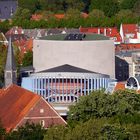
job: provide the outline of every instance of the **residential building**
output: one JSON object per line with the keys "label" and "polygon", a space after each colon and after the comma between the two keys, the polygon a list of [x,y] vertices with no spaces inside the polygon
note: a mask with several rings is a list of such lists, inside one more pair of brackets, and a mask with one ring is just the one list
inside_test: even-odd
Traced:
{"label": "residential building", "polygon": [[136,52],[132,54],[132,63],[133,75],[131,75],[135,77],[136,76],[140,76],[140,52]]}
{"label": "residential building", "polygon": [[134,44],[139,43],[140,43],[140,29],[139,31],[140,28],[138,24],[121,24],[120,29],[120,34],[122,39],[122,43],[136,43]]}
{"label": "residential building", "polygon": [[46,129],[54,125],[66,125],[66,123],[65,121],[54,109],[45,99],[40,96],[29,91],[18,86],[14,85],[10,85],[8,88],[2,89],[0,91],[0,119],[3,126],[6,130],[7,132],[18,129],[18,127],[22,126],[23,125],[28,121],[29,123],[33,123],[37,124],[39,123]]}
{"label": "residential building", "polygon": [[88,33],[97,34],[101,34],[108,37],[112,40],[114,40],[114,44],[116,45],[120,44],[122,40],[120,34],[117,29],[116,27],[90,27],[84,28],[86,27],[80,27],[79,29],[81,33]]}

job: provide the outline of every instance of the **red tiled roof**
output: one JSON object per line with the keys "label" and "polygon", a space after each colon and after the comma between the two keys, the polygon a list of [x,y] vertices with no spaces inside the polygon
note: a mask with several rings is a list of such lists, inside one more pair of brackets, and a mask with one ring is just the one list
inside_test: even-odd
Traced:
{"label": "red tiled roof", "polygon": [[18,47],[19,47],[21,59],[23,58],[24,54],[28,51],[32,51],[33,45],[33,39],[30,38],[29,40],[18,40],[13,43]]}
{"label": "red tiled roof", "polygon": [[136,44],[121,44],[117,46],[116,45],[115,51],[118,52],[123,50],[127,51],[128,50],[135,50],[140,49],[140,43]]}
{"label": "red tiled roof", "polygon": [[118,82],[114,90],[115,91],[120,90],[124,90],[125,88],[125,83],[123,82]]}
{"label": "red tiled roof", "polygon": [[137,27],[138,29],[137,24],[122,24],[122,27],[124,36],[126,36],[126,34],[134,34],[134,38],[137,38]]}
{"label": "red tiled roof", "polygon": [[83,12],[82,11],[81,15],[83,18],[87,18],[88,16],[88,14]]}
{"label": "red tiled roof", "polygon": [[31,108],[41,97],[36,94],[34,94],[31,92],[15,85],[11,85],[11,86],[6,89],[5,89],[3,94],[0,98],[0,118],[4,128],[6,128],[7,131],[9,131],[15,127],[19,122],[26,114]]}
{"label": "red tiled roof", "polygon": [[[31,18],[31,20],[36,20],[37,21],[41,19],[42,19],[43,16],[40,14],[33,14]],[[54,14],[53,16],[58,19],[63,19],[65,16],[65,14]],[[82,11],[81,16],[81,17],[86,18],[88,17],[88,14],[87,13],[83,13]]]}
{"label": "red tiled roof", "polygon": [[116,27],[112,27],[108,28],[107,26],[107,28],[103,27],[91,27],[85,28],[81,27],[80,30],[80,32],[87,33],[92,33],[99,34],[97,33],[102,34],[107,34],[105,35],[111,38],[116,38],[115,42],[116,41],[117,42],[121,42],[122,39],[121,38],[120,34],[117,29]]}
{"label": "red tiled roof", "polygon": [[31,18],[31,20],[33,20],[37,21],[41,19],[42,19],[43,16],[40,14],[33,14]]}
{"label": "red tiled roof", "polygon": [[14,26],[14,27],[7,31],[5,34],[7,36],[13,34],[11,35],[16,34],[23,34],[23,30],[22,27],[20,27]]}
{"label": "red tiled roof", "polygon": [[[2,94],[0,96],[0,119],[4,128],[6,128],[7,133],[8,132],[15,128],[17,128],[17,126],[19,126],[23,125],[26,121],[30,121],[35,123],[39,123],[39,120],[34,119],[30,119],[30,118],[34,117],[38,117],[39,119],[39,116],[43,118],[42,113],[40,116],[39,113],[40,108],[45,108],[44,113],[44,118],[46,125],[45,129],[46,128],[50,127],[50,125],[55,125],[60,124],[65,125],[66,123],[63,119],[54,109],[47,101],[40,96],[32,92],[22,88],[16,85],[12,85],[8,87],[8,88],[0,90],[0,93],[2,90]],[[39,112],[36,112],[37,111]],[[29,120],[28,118],[29,117]]]}
{"label": "red tiled roof", "polygon": [[54,14],[55,18],[59,19],[63,19],[65,15],[63,14],[55,14],[55,16]]}

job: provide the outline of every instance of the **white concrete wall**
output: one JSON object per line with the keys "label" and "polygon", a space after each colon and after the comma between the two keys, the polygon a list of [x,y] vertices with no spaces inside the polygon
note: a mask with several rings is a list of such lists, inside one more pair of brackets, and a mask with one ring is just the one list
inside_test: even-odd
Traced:
{"label": "white concrete wall", "polygon": [[62,65],[67,64],[85,69],[92,71],[110,75],[113,79],[115,76],[115,53],[114,49],[115,49],[113,40],[109,40],[91,41],[60,41],[42,40],[34,40],[33,45],[33,65],[35,69],[36,72],[48,69]]}

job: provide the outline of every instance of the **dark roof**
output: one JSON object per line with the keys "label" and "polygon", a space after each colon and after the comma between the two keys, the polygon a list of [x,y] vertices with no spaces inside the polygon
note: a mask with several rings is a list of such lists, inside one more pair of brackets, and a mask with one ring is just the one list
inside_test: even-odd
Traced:
{"label": "dark roof", "polygon": [[38,73],[45,72],[70,72],[83,73],[94,73],[99,74],[99,73],[94,72],[84,69],[73,66],[66,64],[64,65],[63,65],[49,69],[38,72]]}
{"label": "dark roof", "polygon": [[27,67],[22,67],[20,68],[20,72],[30,71],[34,71],[34,70],[33,66],[25,66]]}
{"label": "dark roof", "polygon": [[16,70],[16,65],[13,51],[13,47],[11,42],[11,38],[9,38],[8,50],[7,51],[7,56],[5,68],[6,71],[11,70],[9,71],[14,70],[12,71]]}
{"label": "dark roof", "polygon": [[[105,35],[97,34],[83,34],[84,37],[82,39],[77,36],[82,35],[80,32],[80,34],[78,33],[71,33],[69,34],[58,34],[45,36],[40,38],[42,40],[63,40],[67,41],[68,39],[68,41],[73,40],[71,41],[76,40],[74,41],[79,40],[77,41],[81,40],[84,41],[91,40],[89,41],[96,40],[109,40],[109,37],[103,36]],[[71,38],[67,39],[68,35],[70,37]]]}
{"label": "dark roof", "polygon": [[4,1],[0,1],[0,19],[10,19],[13,14],[16,10],[18,5],[17,4],[17,0],[4,0],[6,1],[2,0]]}

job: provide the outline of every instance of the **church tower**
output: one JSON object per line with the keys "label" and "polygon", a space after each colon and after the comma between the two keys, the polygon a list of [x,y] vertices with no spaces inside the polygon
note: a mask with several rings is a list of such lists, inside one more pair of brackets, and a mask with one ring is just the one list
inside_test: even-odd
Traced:
{"label": "church tower", "polygon": [[13,47],[11,41],[11,37],[9,37],[9,40],[7,54],[6,63],[4,73],[5,87],[7,87],[12,84],[17,84],[16,73],[16,67],[14,55],[13,51]]}

